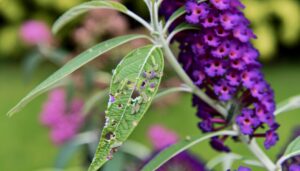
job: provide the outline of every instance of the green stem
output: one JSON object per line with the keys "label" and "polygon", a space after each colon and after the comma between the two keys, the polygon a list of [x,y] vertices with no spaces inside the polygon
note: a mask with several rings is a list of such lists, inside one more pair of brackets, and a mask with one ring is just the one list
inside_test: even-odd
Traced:
{"label": "green stem", "polygon": [[155,100],[156,100],[167,95],[177,92],[190,92],[190,93],[192,92],[190,88],[188,87],[172,87],[174,88],[169,88],[166,90],[159,93],[155,96]]}
{"label": "green stem", "polygon": [[240,135],[241,139],[243,142],[254,155],[258,158],[268,171],[274,171],[276,170],[276,166],[275,165],[272,161],[264,152],[259,146],[257,143],[255,138],[254,138],[249,142],[249,138],[248,136]]}

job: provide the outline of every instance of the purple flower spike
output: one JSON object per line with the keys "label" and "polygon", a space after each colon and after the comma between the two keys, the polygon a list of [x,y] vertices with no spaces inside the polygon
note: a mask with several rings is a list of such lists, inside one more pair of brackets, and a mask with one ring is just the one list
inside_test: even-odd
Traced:
{"label": "purple flower spike", "polygon": [[279,139],[279,137],[277,133],[273,130],[270,130],[266,132],[266,138],[264,144],[265,148],[268,149],[276,144],[276,143]]}
{"label": "purple flower spike", "polygon": [[[193,97],[193,106],[197,108],[197,115],[201,120],[197,126],[204,132],[213,132],[224,128],[231,125],[233,121],[237,123],[242,133],[251,137],[262,137],[266,136],[266,143],[268,148],[276,143],[276,130],[278,126],[274,117],[275,105],[273,90],[265,80],[261,70],[262,66],[258,60],[259,52],[251,44],[250,40],[256,37],[250,28],[250,22],[245,16],[241,10],[245,7],[239,0],[212,0],[204,1],[200,3],[196,0],[163,0],[168,2],[169,8],[177,7],[174,11],[180,7],[175,5],[179,3],[185,4],[187,15],[178,19],[178,23],[174,25],[174,27],[185,20],[185,22],[198,26],[200,31],[194,30],[187,31],[180,33],[173,39],[179,43],[180,50],[178,59],[186,73],[190,76],[196,86],[203,90],[209,97],[216,101],[220,101],[228,105],[227,101],[235,102],[232,107],[242,110],[233,114],[232,118],[226,118],[220,113],[196,96]],[[211,144],[216,149],[220,149],[217,143],[222,144],[224,140],[214,139]],[[268,127],[274,134],[257,133]],[[167,19],[169,15],[165,15]]]}
{"label": "purple flower spike", "polygon": [[191,23],[195,23],[194,24],[198,23],[200,19],[205,19],[208,14],[209,10],[208,9],[208,5],[204,3],[197,4],[199,3],[192,1],[188,1],[186,4],[186,12],[187,10],[186,20]]}

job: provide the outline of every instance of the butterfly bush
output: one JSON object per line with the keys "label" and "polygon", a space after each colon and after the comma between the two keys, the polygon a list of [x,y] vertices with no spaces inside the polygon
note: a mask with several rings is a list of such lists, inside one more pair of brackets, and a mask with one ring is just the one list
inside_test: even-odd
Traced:
{"label": "butterfly bush", "polygon": [[82,112],[83,102],[79,99],[74,99],[67,105],[66,98],[66,92],[62,89],[55,89],[49,93],[49,97],[43,106],[43,109],[41,113],[40,120],[42,124],[50,128],[50,137],[54,144],[60,145],[66,142],[74,137],[84,123],[84,118]]}
{"label": "butterfly bush", "polygon": [[[184,151],[177,155],[173,158],[164,164],[164,165],[157,169],[157,171],[164,171],[181,170],[185,170],[190,171],[188,170],[201,171],[206,171],[205,164],[204,166],[203,162],[196,157],[190,153],[186,151]],[[148,161],[156,154],[163,150],[169,146],[176,143],[177,142],[179,138],[177,134],[171,130],[168,129],[162,125],[153,125],[149,128],[148,133],[148,137],[153,146],[155,151]]]}
{"label": "butterfly bush", "polygon": [[[72,8],[56,21],[52,30],[56,32],[77,16],[88,9],[101,8],[114,9],[133,18],[148,30],[150,34],[131,34],[104,41],[90,48],[85,48],[95,41],[94,37],[101,35],[105,38],[106,34],[97,31],[98,27],[104,28],[112,35],[123,35],[130,26],[126,24],[124,16],[112,11],[105,16],[101,11],[93,11],[74,33],[74,39],[85,51],[73,58],[65,65],[37,87],[7,113],[11,115],[37,95],[48,89],[79,68],[110,50],[135,39],[151,42],[151,44],[134,50],[122,59],[118,66],[113,70],[112,75],[102,71],[104,79],[111,78],[111,83],[110,87],[90,97],[85,105],[88,109],[87,115],[100,114],[95,110],[105,95],[108,99],[108,106],[103,115],[87,117],[90,126],[81,130],[85,120],[83,113],[83,100],[76,98],[70,99],[63,89],[56,89],[50,92],[40,117],[42,124],[50,128],[50,136],[54,144],[60,145],[72,139],[79,131],[86,132],[79,137],[95,136],[93,131],[85,131],[98,126],[93,120],[100,116],[101,120],[105,118],[99,143],[88,170],[93,171],[99,170],[110,159],[113,167],[118,159],[112,160],[116,151],[133,155],[125,160],[136,160],[132,170],[156,170],[160,171],[187,170],[203,171],[212,169],[223,162],[224,169],[231,169],[232,163],[236,160],[240,160],[241,166],[237,167],[237,171],[252,171],[243,164],[259,166],[271,171],[283,170],[300,171],[299,156],[299,139],[294,140],[279,157],[274,163],[264,152],[256,142],[256,138],[263,138],[265,149],[269,149],[276,144],[279,139],[277,132],[279,126],[274,116],[298,107],[297,97],[281,104],[275,112],[274,92],[261,71],[262,65],[259,61],[260,52],[252,45],[251,41],[257,38],[250,27],[251,23],[242,12],[245,7],[239,0],[144,0],[149,12],[151,22],[147,21],[116,1],[89,1]],[[188,92],[193,94],[192,103],[197,110],[196,114],[199,119],[198,127],[204,133],[181,141],[176,133],[160,125],[154,125],[149,129],[148,136],[153,146],[154,151],[150,157],[146,154],[142,156],[135,151],[131,154],[126,148],[120,148],[140,122],[152,101],[175,92]],[[204,165],[203,162],[189,152],[183,150],[210,138],[210,145],[216,150],[222,152],[232,151],[225,143],[227,139],[232,139],[237,142],[243,142],[257,159],[247,158],[238,154],[221,154]],[[50,31],[43,22],[31,21],[22,25],[21,32],[22,39],[29,45],[37,45],[42,47],[51,41]],[[170,65],[184,83],[182,86],[174,86],[158,92],[164,69],[164,59],[168,60]],[[87,72],[84,76],[87,83],[92,79],[94,74]],[[103,27],[103,22],[98,23],[100,13],[103,21],[108,21],[107,26]],[[92,148],[96,142],[92,140],[87,145]],[[130,162],[123,162],[127,165],[123,169],[130,167]],[[178,44],[178,51],[171,50]],[[144,43],[135,43],[137,47]],[[98,70],[97,77],[95,83],[98,84]],[[122,49],[118,48],[118,55]],[[87,84],[87,91],[91,86]],[[88,159],[91,154],[89,149]]]}
{"label": "butterfly bush", "polygon": [[[237,114],[233,121],[223,116],[217,111],[196,96],[193,97],[193,104],[197,109],[197,116],[202,119],[198,126],[204,132],[213,132],[224,128],[233,122],[237,124],[242,134],[252,137],[265,137],[264,145],[267,150],[278,142],[278,135],[276,131],[279,126],[275,120],[274,113],[275,109],[274,94],[272,89],[265,79],[261,69],[261,65],[258,60],[259,54],[258,50],[254,48],[249,40],[257,38],[249,27],[250,23],[241,10],[246,7],[238,0],[212,0],[201,2],[200,3],[196,0],[181,1],[165,0],[161,9],[168,9],[165,11],[161,10],[163,15],[168,18],[175,10],[184,5],[186,11],[186,15],[180,19],[178,23],[183,21],[193,25],[199,27],[199,30],[186,31],[177,35],[174,40],[178,42],[180,47],[179,60],[185,70],[197,86],[203,90],[210,97],[225,104],[230,104],[235,113]],[[231,150],[224,143],[228,136],[221,137],[215,137],[211,139],[211,144],[216,150],[228,152]],[[266,131],[262,133],[259,128],[262,128]]]}

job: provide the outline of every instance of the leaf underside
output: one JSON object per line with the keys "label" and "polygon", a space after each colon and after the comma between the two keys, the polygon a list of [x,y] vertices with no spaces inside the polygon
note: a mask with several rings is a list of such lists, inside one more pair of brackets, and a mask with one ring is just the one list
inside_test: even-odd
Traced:
{"label": "leaf underside", "polygon": [[300,154],[300,137],[296,138],[295,140],[290,143],[286,150],[284,154],[285,156],[296,152],[298,151]]}
{"label": "leaf underside", "polygon": [[164,63],[161,49],[152,45],[147,46],[133,51],[122,60],[114,71],[114,74],[111,82],[110,91],[110,99],[106,113],[106,122],[102,132],[100,141],[96,152],[93,161],[90,166],[89,171],[95,171],[101,167],[105,162],[112,158],[114,153],[128,137],[138,124],[150,105],[158,89],[162,76]]}
{"label": "leaf underside", "polygon": [[69,75],[73,72],[94,59],[112,49],[125,43],[135,39],[141,38],[145,38],[147,37],[143,35],[133,34],[132,35],[128,35],[122,36],[108,40],[96,45],[80,54],[76,57],[71,60],[58,70],[50,76],[35,88],[29,93],[15,106],[7,113],[10,116],[17,112],[29,102],[34,98],[44,92],[50,89],[54,86],[61,80]]}

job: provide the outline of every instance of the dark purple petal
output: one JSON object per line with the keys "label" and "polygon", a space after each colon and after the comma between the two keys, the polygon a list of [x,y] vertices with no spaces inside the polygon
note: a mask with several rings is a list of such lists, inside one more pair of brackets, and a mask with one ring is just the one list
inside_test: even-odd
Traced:
{"label": "dark purple petal", "polygon": [[228,148],[230,147],[225,146],[223,141],[217,137],[213,137],[210,142],[211,146],[216,150],[222,152],[229,152],[232,151]]}
{"label": "dark purple petal", "polygon": [[266,138],[264,144],[265,148],[268,149],[276,144],[276,143],[279,139],[279,137],[277,133],[273,130],[270,130],[266,132]]}

